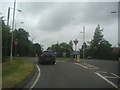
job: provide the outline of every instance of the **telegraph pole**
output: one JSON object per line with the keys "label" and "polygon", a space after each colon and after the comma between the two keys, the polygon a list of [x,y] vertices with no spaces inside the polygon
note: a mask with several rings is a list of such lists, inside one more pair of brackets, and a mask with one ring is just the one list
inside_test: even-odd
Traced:
{"label": "telegraph pole", "polygon": [[12,61],[12,55],[13,51],[12,53],[13,47],[13,36],[14,24],[15,12],[16,0],[14,0],[14,5],[13,16],[12,27],[12,31],[11,42],[11,46],[10,59],[11,63]]}
{"label": "telegraph pole", "polygon": [[83,59],[84,61],[85,53],[85,26],[83,26]]}
{"label": "telegraph pole", "polygon": [[85,26],[83,26],[83,32],[81,32],[79,33],[83,33],[83,59],[84,61],[85,52],[84,54],[85,50]]}

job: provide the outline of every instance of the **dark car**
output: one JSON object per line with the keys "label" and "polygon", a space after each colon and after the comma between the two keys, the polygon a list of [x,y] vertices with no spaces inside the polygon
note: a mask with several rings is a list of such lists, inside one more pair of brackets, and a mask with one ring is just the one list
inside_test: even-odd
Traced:
{"label": "dark car", "polygon": [[55,65],[55,56],[53,52],[51,51],[43,51],[42,54],[40,54],[38,58],[38,62],[39,64],[46,63],[50,63]]}

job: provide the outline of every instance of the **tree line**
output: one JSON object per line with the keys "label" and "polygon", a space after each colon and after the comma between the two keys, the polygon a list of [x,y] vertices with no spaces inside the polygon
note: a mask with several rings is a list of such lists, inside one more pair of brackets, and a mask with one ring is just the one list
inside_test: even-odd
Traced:
{"label": "tree line", "polygon": [[[113,52],[113,48],[109,41],[105,40],[102,33],[103,29],[100,28],[100,25],[98,25],[95,29],[95,31],[93,37],[90,42],[84,42],[82,46],[82,47],[78,46],[79,50],[80,57],[82,58],[83,57],[83,46],[84,48],[85,54],[85,58],[87,58],[89,56],[93,57],[91,58],[102,59],[117,59],[117,53]],[[15,29],[13,32],[13,56],[35,56],[41,53],[43,49],[41,44],[37,43],[33,44],[34,43],[30,40],[29,39],[30,36],[28,32],[22,28],[18,28],[20,29]],[[2,24],[2,55],[3,57],[10,56],[11,44],[11,33],[12,35],[11,28],[9,26],[5,25],[4,21],[1,18]],[[56,52],[58,57],[63,57],[63,53],[67,54],[66,55],[66,57],[71,57],[71,54],[72,56],[74,50],[73,49],[73,41],[71,40],[70,39],[69,43],[64,42],[58,43],[48,47],[47,50],[53,50],[51,51]]]}
{"label": "tree line", "polygon": [[[111,44],[110,45],[109,41],[105,40],[102,33],[103,29],[100,28],[100,25],[98,25],[95,29],[94,36],[93,34],[93,39],[90,39],[92,40],[86,43],[85,41],[82,46],[82,47],[79,47],[78,45],[80,57],[83,58],[83,47],[84,47],[85,58],[92,57],[90,58],[101,59],[108,59],[117,60],[118,58],[117,53],[115,52],[113,52],[113,48]],[[73,44],[72,39],[68,44],[65,42],[63,42],[59,44],[57,43],[58,44],[54,44],[50,47],[48,47],[48,50],[51,50],[55,52],[58,52],[58,56],[61,57],[62,57],[64,51],[65,53],[66,51],[67,57],[70,57],[73,51]]]}
{"label": "tree line", "polygon": [[[42,50],[42,45],[38,43],[32,44],[34,43],[30,40],[29,39],[30,36],[28,32],[22,28],[18,28],[20,29],[15,29],[13,32],[13,48],[12,46],[13,50],[13,56],[37,56]],[[3,20],[1,20],[2,22],[2,56],[5,57],[10,56],[11,44],[11,40],[12,32],[10,27],[6,25],[5,24]]]}

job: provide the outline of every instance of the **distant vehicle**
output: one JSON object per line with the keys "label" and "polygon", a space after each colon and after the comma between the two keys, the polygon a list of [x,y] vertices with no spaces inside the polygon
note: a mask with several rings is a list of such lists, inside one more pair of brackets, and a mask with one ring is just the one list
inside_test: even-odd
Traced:
{"label": "distant vehicle", "polygon": [[89,59],[92,59],[92,57],[90,56],[86,57]]}
{"label": "distant vehicle", "polygon": [[39,64],[46,63],[51,63],[51,64],[55,65],[56,60],[55,62],[55,56],[53,52],[51,51],[43,51],[41,55],[40,54],[38,58],[38,62]]}

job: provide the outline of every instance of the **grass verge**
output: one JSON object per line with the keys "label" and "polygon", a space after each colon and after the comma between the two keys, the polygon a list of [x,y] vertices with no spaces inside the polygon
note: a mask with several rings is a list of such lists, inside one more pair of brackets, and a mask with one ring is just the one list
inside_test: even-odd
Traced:
{"label": "grass verge", "polygon": [[17,88],[19,84],[21,84],[31,73],[32,75],[32,73],[34,70],[34,64],[32,62],[23,60],[15,59],[12,61],[12,63],[8,61],[3,63],[2,66],[2,88]]}

